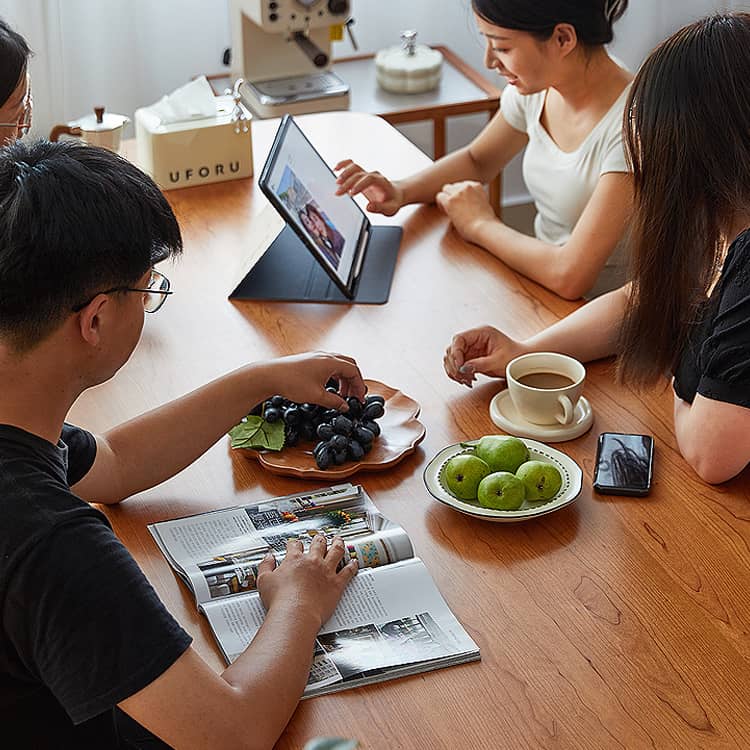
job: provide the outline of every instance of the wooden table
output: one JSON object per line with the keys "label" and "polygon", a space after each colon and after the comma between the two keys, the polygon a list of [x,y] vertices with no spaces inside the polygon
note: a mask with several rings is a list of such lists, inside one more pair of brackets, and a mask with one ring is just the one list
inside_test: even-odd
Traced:
{"label": "wooden table", "polygon": [[[483,76],[446,46],[432,45],[445,56],[440,86],[433,91],[417,94],[398,94],[388,92],[378,86],[373,53],[334,60],[333,69],[350,87],[350,111],[377,114],[392,125],[431,121],[433,125],[433,158],[438,159],[447,154],[446,139],[446,121],[449,117],[485,113],[491,119],[499,109],[501,90],[487,82]],[[489,184],[490,200],[497,214],[501,216],[502,186],[502,173]],[[231,78],[223,74],[208,76],[216,93],[221,93],[231,85]],[[370,169],[376,169],[390,175],[380,164],[380,154],[373,154],[364,167]]]}
{"label": "wooden table", "polygon": [[[593,431],[560,447],[581,464],[585,476],[583,493],[573,506],[524,524],[492,524],[460,515],[432,500],[421,481],[424,465],[443,445],[497,431],[488,417],[488,403],[500,385],[488,381],[468,391],[445,378],[440,364],[444,348],[455,331],[490,321],[517,336],[529,335],[575,307],[514,274],[485,252],[461,241],[434,207],[408,208],[395,217],[405,232],[390,301],[386,306],[339,306],[227,302],[229,278],[254,216],[266,203],[253,180],[169,192],[185,236],[185,256],[168,271],[176,293],[156,316],[148,316],[141,343],[129,362],[113,380],[81,396],[70,418],[97,431],[176,396],[244,362],[316,347],[355,354],[365,375],[395,386],[420,401],[427,437],[415,454],[390,471],[357,476],[384,514],[405,527],[451,608],[482,649],[480,662],[305,701],[297,711],[277,747],[298,750],[313,735],[358,737],[364,748],[602,749],[615,748],[750,748],[750,488],[746,475],[717,489],[701,484],[678,454],[672,430],[670,389],[640,395],[613,383],[611,361],[591,365],[585,392],[597,415]],[[197,649],[218,670],[224,666],[207,624],[184,585],[174,576],[146,531],[146,523],[319,486],[268,474],[222,441],[179,477],[105,512],[167,605],[194,638]],[[381,119],[351,112],[304,116],[299,121],[327,160],[347,154],[364,160],[376,149],[385,169],[397,176],[425,166],[428,159]],[[649,498],[599,497],[591,491],[596,435],[603,430],[654,433],[656,440],[655,484]],[[254,123],[255,163],[261,165],[276,127],[274,122]]]}

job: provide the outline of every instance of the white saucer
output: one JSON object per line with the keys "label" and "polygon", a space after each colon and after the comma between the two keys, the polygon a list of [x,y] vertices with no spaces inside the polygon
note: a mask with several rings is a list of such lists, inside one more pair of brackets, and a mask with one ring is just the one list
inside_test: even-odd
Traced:
{"label": "white saucer", "polygon": [[510,397],[509,390],[505,389],[497,394],[491,401],[489,411],[492,422],[509,434],[519,437],[540,440],[548,443],[565,441],[574,439],[582,435],[590,429],[594,420],[593,412],[590,404],[586,398],[582,396],[575,407],[573,423],[566,425],[539,425],[527,421],[519,415]]}

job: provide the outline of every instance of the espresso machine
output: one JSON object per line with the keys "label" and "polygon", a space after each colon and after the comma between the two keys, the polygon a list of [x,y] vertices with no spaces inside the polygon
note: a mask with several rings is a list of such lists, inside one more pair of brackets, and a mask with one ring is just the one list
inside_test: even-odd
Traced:
{"label": "espresso machine", "polygon": [[351,35],[350,0],[230,0],[230,21],[232,32],[232,75],[243,80],[238,87],[238,94],[253,113],[262,118],[343,109],[349,107],[349,86],[331,70],[331,43],[342,38],[344,29]]}

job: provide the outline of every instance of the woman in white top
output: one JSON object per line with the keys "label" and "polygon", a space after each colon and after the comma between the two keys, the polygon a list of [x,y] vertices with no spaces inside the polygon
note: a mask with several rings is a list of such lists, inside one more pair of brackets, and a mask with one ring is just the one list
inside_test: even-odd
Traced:
{"label": "woman in white top", "polygon": [[[566,298],[595,297],[624,283],[628,263],[621,245],[632,205],[632,178],[626,166],[622,141],[623,108],[632,75],[610,58],[604,46],[613,39],[612,26],[628,7],[625,0],[471,0],[479,30],[486,40],[486,65],[507,78],[500,111],[471,144],[447,156],[419,174],[393,183],[377,172],[368,172],[348,159],[337,164],[339,193],[365,194],[369,211],[391,216],[406,204],[436,201],[463,238],[485,248],[514,269]],[[495,216],[482,184],[491,181],[525,146],[524,177],[538,210],[533,238],[509,228]]]}

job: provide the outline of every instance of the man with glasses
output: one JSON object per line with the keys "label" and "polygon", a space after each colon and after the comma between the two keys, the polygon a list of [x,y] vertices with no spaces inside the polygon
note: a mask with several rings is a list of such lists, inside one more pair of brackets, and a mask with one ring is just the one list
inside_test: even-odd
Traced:
{"label": "man with glasses", "polygon": [[[343,556],[343,542],[336,540],[329,549],[320,535],[306,554],[292,541],[285,561],[276,568],[272,558],[263,561],[257,583],[267,611],[265,623],[245,653],[221,674],[214,673],[191,646],[191,638],[168,613],[126,549],[117,540],[104,515],[86,502],[114,503],[166,480],[198,458],[255,404],[280,391],[294,400],[345,409],[343,399],[324,390],[329,377],[340,380],[343,395],[364,396],[365,388],[355,361],[339,355],[305,354],[245,366],[181,398],[97,436],[64,422],[69,408],[83,391],[112,377],[129,358],[140,337],[145,312],[156,312],[172,293],[166,277],[153,266],[182,250],[180,231],[170,207],[154,183],[130,163],[108,151],[69,143],[18,143],[0,150],[0,562],[0,724],[8,747],[71,748],[157,747],[162,741],[179,748],[271,748],[293,712],[307,679],[316,632],[332,613],[356,566],[336,570]],[[122,735],[144,727],[162,739],[143,745]],[[190,439],[172,441],[174,433],[184,434],[188,423]]]}

